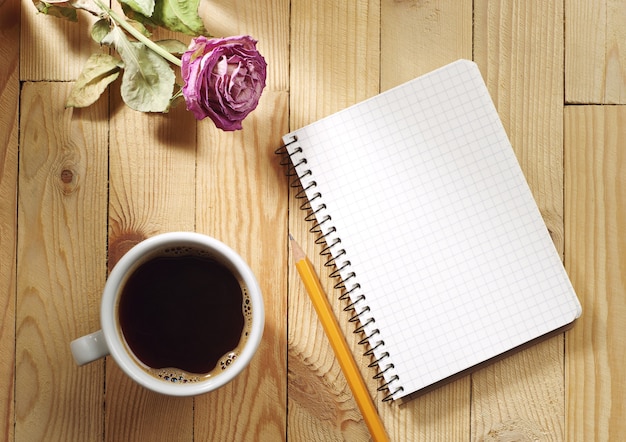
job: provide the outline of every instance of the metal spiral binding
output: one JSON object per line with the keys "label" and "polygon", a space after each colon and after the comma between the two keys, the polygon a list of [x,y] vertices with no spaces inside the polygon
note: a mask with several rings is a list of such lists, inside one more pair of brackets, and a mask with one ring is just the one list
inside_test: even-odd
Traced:
{"label": "metal spiral binding", "polygon": [[[298,208],[306,212],[305,221],[312,223],[309,232],[315,235],[315,244],[325,246],[319,254],[327,258],[324,266],[333,268],[330,277],[338,281],[333,287],[340,292],[339,300],[349,303],[343,309],[347,312],[354,312],[348,321],[354,323],[361,321],[360,325],[355,328],[354,333],[361,336],[360,345],[370,345],[364,355],[372,360],[368,367],[373,368],[378,367],[377,372],[373,377],[380,384],[376,391],[387,393],[382,402],[390,401],[396,393],[403,391],[402,387],[394,387],[394,382],[399,381],[399,377],[395,374],[385,382],[384,375],[389,371],[394,369],[393,363],[389,363],[383,368],[384,359],[389,358],[389,353],[384,350],[384,341],[380,340],[373,344],[373,338],[380,334],[380,330],[374,327],[375,319],[370,316],[362,322],[361,318],[371,310],[367,304],[361,309],[356,311],[366,300],[366,295],[360,294],[352,301],[352,295],[361,288],[357,281],[349,285],[356,276],[354,272],[344,273],[351,267],[350,260],[344,260],[338,267],[337,259],[347,254],[345,249],[341,248],[341,239],[332,235],[337,231],[331,223],[332,217],[326,213],[318,220],[318,215],[322,214],[327,206],[323,203],[314,207],[315,200],[323,199],[318,191],[308,198],[306,193],[316,188],[317,184],[313,179],[304,188],[301,180],[313,174],[310,170],[305,170],[299,175],[296,169],[307,163],[306,158],[302,158],[294,164],[292,156],[302,152],[302,148],[298,146],[291,154],[286,148],[299,140],[294,135],[289,142],[275,150],[275,154],[281,158],[280,164],[286,168],[285,174],[291,179],[289,186],[296,190],[295,198],[304,202]],[[330,226],[327,231],[323,230],[326,225]],[[344,277],[340,277],[343,271]]]}

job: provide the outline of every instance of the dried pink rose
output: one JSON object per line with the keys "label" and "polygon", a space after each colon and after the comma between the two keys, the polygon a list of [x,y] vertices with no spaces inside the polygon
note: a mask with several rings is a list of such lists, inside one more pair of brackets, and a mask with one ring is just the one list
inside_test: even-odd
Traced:
{"label": "dried pink rose", "polygon": [[187,51],[183,54],[181,72],[185,83],[182,90],[188,108],[199,120],[209,116],[218,128],[228,131],[242,129],[241,121],[256,108],[266,82],[266,61],[256,48],[256,41],[248,36],[240,36],[210,39],[201,36],[193,39]]}

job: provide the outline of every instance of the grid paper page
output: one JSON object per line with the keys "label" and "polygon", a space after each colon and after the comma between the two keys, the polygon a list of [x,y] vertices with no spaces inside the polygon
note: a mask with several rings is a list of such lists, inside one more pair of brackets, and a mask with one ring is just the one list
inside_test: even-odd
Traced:
{"label": "grid paper page", "polygon": [[356,301],[361,294],[367,299],[358,303],[367,307],[376,324],[368,324],[367,331],[380,330],[370,341],[372,347],[382,340],[390,356],[380,362],[383,371],[391,361],[395,369],[384,372],[387,382],[397,375],[402,390],[394,394],[394,398],[405,396],[572,322],[580,313],[580,306],[545,226],[475,63],[460,60],[285,136],[286,144],[296,135],[298,141],[287,146],[294,164],[305,158],[306,162],[296,168],[302,179],[304,187],[314,181],[307,195],[322,194],[313,206],[326,205],[317,215],[320,220],[329,214],[333,219],[322,226],[331,238],[339,237],[342,243],[331,250],[335,256],[343,248],[346,254],[338,257],[337,265],[350,261],[342,276],[354,271],[360,289],[351,294]]}

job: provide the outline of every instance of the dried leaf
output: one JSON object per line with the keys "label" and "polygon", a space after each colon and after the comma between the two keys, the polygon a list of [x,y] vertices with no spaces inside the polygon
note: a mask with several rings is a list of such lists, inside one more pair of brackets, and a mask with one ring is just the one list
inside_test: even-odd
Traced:
{"label": "dried leaf", "polygon": [[38,0],[33,0],[33,3],[39,12],[48,15],[69,20],[75,22],[78,20],[77,16],[76,9],[71,6],[68,2],[55,2],[46,2]]}
{"label": "dried leaf", "polygon": [[120,0],[120,3],[129,7],[133,10],[149,18],[153,13],[155,6],[155,0]]}
{"label": "dried leaf", "polygon": [[151,33],[144,25],[144,24],[139,21],[132,19],[127,19],[126,21],[134,28],[140,32],[143,35],[147,37],[151,37]]}
{"label": "dried leaf", "polygon": [[124,72],[122,77],[121,92],[124,102],[130,107],[138,111],[147,112],[163,112],[167,111],[172,93],[175,80],[175,74],[165,59],[141,43],[129,41],[123,31],[116,26],[107,37],[103,39],[103,43],[113,45],[121,57],[124,64]]}
{"label": "dried leaf", "polygon": [[170,101],[170,103],[169,108],[172,109],[181,104],[185,102],[185,100],[181,90],[178,90],[180,91],[173,95]]}
{"label": "dried leaf", "polygon": [[[96,5],[95,0],[49,0],[45,1],[37,0],[33,0],[33,2],[42,13],[39,5],[45,5],[45,8],[58,11],[60,10],[65,11],[63,14],[69,13],[70,10],[82,9],[94,14],[94,15],[98,15],[102,13],[102,9]],[[75,10],[72,16],[76,16]],[[52,15],[50,12],[44,12]]]}
{"label": "dried leaf", "polygon": [[71,0],[70,2],[73,7],[77,9],[82,9],[90,12],[96,15],[102,14],[102,9],[98,6],[95,1],[91,0]]}
{"label": "dried leaf", "polygon": [[92,104],[97,100],[107,87],[111,83],[119,76],[120,68],[120,61],[114,57],[107,54],[97,53],[90,56],[74,85],[67,100],[66,107],[86,107]]}
{"label": "dried leaf", "polygon": [[90,33],[92,38],[95,42],[100,43],[110,31],[110,25],[108,20],[104,19],[97,20],[93,25]]}
{"label": "dried leaf", "polygon": [[198,9],[200,0],[155,0],[154,12],[149,16],[142,14],[123,4],[124,13],[129,17],[139,21],[148,26],[159,26],[176,32],[180,32],[194,36],[202,35],[209,36],[198,13]]}
{"label": "dried leaf", "polygon": [[160,46],[168,52],[172,54],[181,54],[185,52],[188,48],[186,44],[178,40],[172,39],[166,39],[162,40],[155,41],[156,44]]}
{"label": "dried leaf", "polygon": [[150,17],[161,26],[176,32],[182,32],[186,34],[194,36],[208,34],[199,15],[198,11],[200,0],[158,0],[155,5],[154,13]]}

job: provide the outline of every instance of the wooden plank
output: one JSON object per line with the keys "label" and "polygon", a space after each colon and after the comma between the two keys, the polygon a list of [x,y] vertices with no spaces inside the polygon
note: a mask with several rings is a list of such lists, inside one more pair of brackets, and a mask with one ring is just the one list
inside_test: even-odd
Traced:
{"label": "wooden plank", "polygon": [[604,49],[607,25],[606,0],[565,0],[565,15],[566,19],[565,34],[565,98],[568,103],[602,103],[605,98],[605,61],[606,54]]}
{"label": "wooden plank", "polygon": [[[472,2],[467,0],[461,2],[452,0],[433,2],[427,2],[383,0],[381,7],[381,88],[387,89],[460,58],[472,59]],[[425,395],[406,402],[400,407],[383,407],[384,412],[393,417],[394,427],[387,429],[394,440],[465,440],[469,436],[468,424],[470,416],[470,377],[468,376]],[[392,422],[391,416],[387,421]]]}
{"label": "wooden plank", "polygon": [[106,106],[98,105],[86,110],[64,109],[64,103],[71,83],[25,83],[22,90],[21,101],[18,237],[16,356],[16,401],[15,440],[97,440],[103,435],[103,386],[104,366],[102,362],[83,367],[75,366],[68,345],[72,339],[99,328],[99,301],[106,274],[106,227],[107,141],[106,124],[100,124],[108,118]]}
{"label": "wooden plank", "polygon": [[625,182],[626,155],[622,141],[626,136],[626,106],[574,106],[565,108],[565,201],[566,239],[565,264],[583,305],[583,315],[567,336],[566,380],[567,416],[566,438],[571,441],[604,440],[626,440],[623,402],[626,395],[626,337],[623,326],[626,309],[624,270],[626,266],[626,241],[623,233],[626,228],[626,209]]}
{"label": "wooden plank", "polygon": [[236,35],[249,35],[258,40],[257,47],[268,63],[267,78],[267,89],[285,91],[289,88],[289,12],[290,4],[289,0],[270,0],[258,1],[206,0],[201,2],[199,10],[208,31],[215,37],[224,37]]}
{"label": "wooden plank", "polygon": [[[525,2],[487,1],[475,1],[475,38],[474,53],[527,179],[557,248],[562,254],[563,246],[563,168],[562,162],[563,112],[563,11],[561,3],[548,1]],[[481,370],[472,376],[472,439],[484,440],[534,438],[562,440],[564,424],[563,355],[563,338],[557,337]]]}
{"label": "wooden plank", "polygon": [[[290,97],[290,129],[295,129],[378,93],[379,89],[379,38],[380,6],[378,1],[361,0],[350,2],[293,0],[291,4]],[[297,440],[367,440],[368,432],[326,337],[294,268],[290,266],[289,291],[288,415],[287,438]],[[364,349],[358,346],[353,324],[348,323],[348,314],[342,311],[344,305],[337,299],[339,292],[333,289],[333,282],[328,276],[331,270],[323,265],[325,259],[319,257],[320,247],[313,244],[314,236],[308,233],[309,224],[304,221],[304,213],[299,210],[300,201],[296,201],[291,194],[290,202],[289,230],[302,246],[318,271],[345,334],[369,383],[371,394],[376,397],[376,383],[370,379],[374,373],[366,367],[369,361],[361,356]]]}
{"label": "wooden plank", "polygon": [[605,50],[606,52],[605,85],[605,95],[603,103],[611,104],[626,104],[626,3],[622,0],[607,0],[607,20]]}
{"label": "wooden plank", "polygon": [[92,53],[103,51],[97,43],[90,38],[91,25],[98,19],[84,11],[78,11],[78,22],[73,22],[39,13],[31,1],[22,1],[21,28],[20,79],[33,81],[50,80],[66,81],[76,79],[81,71],[84,63]]}
{"label": "wooden plank", "polygon": [[[287,192],[286,179],[274,153],[281,134],[287,131],[287,113],[288,94],[284,92],[265,91],[258,109],[243,122],[243,130],[229,133],[220,131],[208,120],[200,122],[198,127],[197,200],[196,229],[223,241],[239,253],[250,266],[259,281],[264,299],[266,319],[263,339],[253,361],[240,376],[219,390],[195,399],[195,440],[270,440],[275,441],[284,440],[287,421],[286,351],[287,343],[287,250],[284,246],[287,236]],[[271,113],[275,116],[271,120],[265,117]]]}
{"label": "wooden plank", "polygon": [[15,320],[17,217],[18,134],[19,102],[19,57],[20,11],[18,2],[5,2],[0,5],[0,44],[0,57],[3,61],[0,65],[0,108],[4,110],[0,115],[0,378],[5,380],[3,387],[4,394],[0,398],[0,440],[13,440],[14,430],[14,386],[15,364]]}
{"label": "wooden plank", "polygon": [[620,0],[565,0],[566,25],[565,30],[565,98],[568,103],[626,104],[626,26],[626,3]]}
{"label": "wooden plank", "polygon": [[351,2],[336,2],[329,0],[314,2],[303,0],[292,0],[291,23],[292,35],[290,57],[290,128],[295,129],[376,94],[379,90],[379,36],[380,6],[378,1],[359,0]]}
{"label": "wooden plank", "polygon": [[[108,263],[110,269],[128,249],[139,241],[159,233],[176,230],[194,230],[195,214],[195,172],[196,150],[195,121],[192,115],[181,106],[164,115],[138,113],[123,105],[119,96],[119,90],[115,88],[110,127],[110,156],[109,250]],[[105,429],[107,440],[152,440],[191,440],[193,431],[193,399],[163,396],[144,389],[127,377],[109,357],[106,366],[106,425]]]}
{"label": "wooden plank", "polygon": [[563,246],[562,145],[563,63],[562,30],[563,10],[558,3],[547,1],[530,3],[516,2],[498,2],[478,1],[475,6],[475,59],[480,68],[532,191],[557,248],[562,254]]}
{"label": "wooden plank", "polygon": [[198,440],[280,440],[285,438],[287,413],[286,405],[287,283],[287,249],[278,245],[285,244],[287,237],[287,193],[286,180],[273,153],[280,142],[280,135],[287,131],[289,23],[289,1],[234,2],[229,0],[212,0],[201,4],[200,11],[209,32],[218,37],[247,34],[258,40],[257,47],[268,63],[267,85],[258,107],[243,123],[243,131],[228,133],[217,130],[209,119],[198,124],[197,196],[196,229],[220,239],[235,249],[248,262],[259,281],[265,301],[266,323],[263,339],[256,356],[243,374],[219,391],[195,399],[195,414],[203,417],[195,420],[194,437]]}
{"label": "wooden plank", "polygon": [[411,1],[381,0],[381,48],[380,52],[381,76],[381,89],[385,90],[428,72],[460,58],[472,59],[472,1],[467,0],[457,1],[452,0],[436,1]]}

